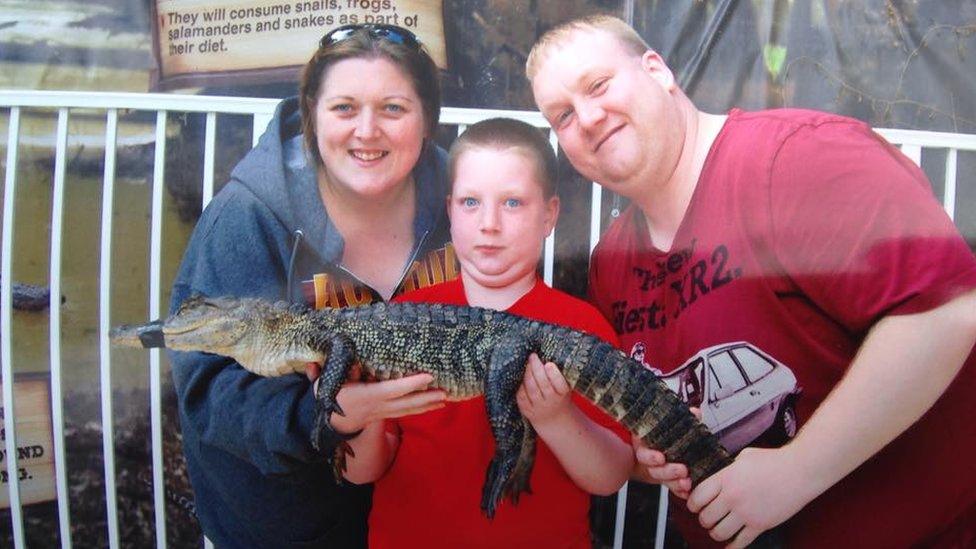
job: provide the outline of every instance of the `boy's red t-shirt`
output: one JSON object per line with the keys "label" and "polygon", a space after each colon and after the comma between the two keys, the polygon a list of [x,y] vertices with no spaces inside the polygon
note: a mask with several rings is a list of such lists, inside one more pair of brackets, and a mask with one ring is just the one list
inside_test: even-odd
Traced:
{"label": "boy's red t-shirt", "polygon": [[[494,443],[489,426],[483,396],[465,401],[448,403],[443,409],[390,421],[390,428],[400,428],[401,442],[392,466],[375,485],[372,510],[369,519],[369,544],[371,548],[496,547],[590,547],[588,515],[590,495],[577,487],[542,440],[538,439],[535,464],[530,480],[531,493],[522,495],[517,506],[506,500],[501,503],[493,520],[488,520],[479,509],[486,469],[494,453]],[[539,281],[532,290],[509,308],[506,312],[568,327],[590,333],[616,345],[616,335],[600,314],[588,303],[552,289]],[[467,306],[462,283],[459,279],[405,294],[395,301],[430,302]],[[609,416],[574,392],[572,401],[598,424],[609,428],[629,444],[630,434]]]}

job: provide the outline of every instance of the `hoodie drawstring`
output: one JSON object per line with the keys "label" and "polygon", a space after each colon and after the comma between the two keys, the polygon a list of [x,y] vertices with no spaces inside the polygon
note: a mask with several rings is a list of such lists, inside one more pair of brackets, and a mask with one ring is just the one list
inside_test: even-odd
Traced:
{"label": "hoodie drawstring", "polygon": [[286,294],[285,299],[290,302],[292,298],[294,267],[297,256],[299,244],[304,235],[302,231],[299,229],[293,232],[295,238],[292,251],[287,270]]}

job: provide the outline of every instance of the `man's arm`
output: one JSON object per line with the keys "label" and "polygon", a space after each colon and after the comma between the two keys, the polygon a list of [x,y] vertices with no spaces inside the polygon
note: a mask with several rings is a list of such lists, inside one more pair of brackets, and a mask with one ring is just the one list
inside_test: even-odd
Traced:
{"label": "man's arm", "polygon": [[[957,374],[971,351],[976,337],[976,294],[975,290],[924,313],[885,317],[872,328],[846,374],[802,428],[793,441],[779,449],[745,449],[733,464],[704,481],[692,491],[688,501],[689,508],[716,540],[732,540],[731,547],[744,547],[760,533],[786,520],[885,446],[918,420],[939,398]],[[883,386],[885,392],[878,394],[878,386]]]}
{"label": "man's arm", "polygon": [[[632,480],[653,484],[661,484],[680,497],[687,498],[691,488],[691,482],[686,465],[678,463],[668,463],[663,453],[650,448],[637,437],[632,437],[632,447],[635,457],[635,462],[630,476]],[[589,269],[588,299],[608,322],[612,322],[611,307],[613,292],[609,288],[617,288],[617,281],[605,283],[600,266],[610,261],[603,257],[605,243],[600,243],[591,257]],[[694,410],[700,419],[700,411]],[[612,280],[614,276],[608,276],[607,280]]]}

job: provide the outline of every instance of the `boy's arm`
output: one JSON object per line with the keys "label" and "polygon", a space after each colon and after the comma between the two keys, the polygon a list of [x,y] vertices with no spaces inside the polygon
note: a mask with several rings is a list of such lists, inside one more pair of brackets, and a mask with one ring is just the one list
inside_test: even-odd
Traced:
{"label": "boy's arm", "polygon": [[[691,482],[686,465],[679,463],[668,463],[663,453],[650,448],[639,439],[633,436],[632,446],[636,462],[630,474],[632,480],[653,484],[662,484],[676,495],[686,499],[690,493]],[[614,264],[608,259],[604,258],[605,252],[604,248],[608,243],[602,246],[598,245],[591,256],[589,272],[588,299],[608,322],[613,320],[611,311],[614,292],[607,289],[617,287],[618,283],[613,276],[602,276],[601,266]],[[699,419],[701,411],[697,411]]]}
{"label": "boy's arm", "polygon": [[523,383],[517,394],[517,400],[520,411],[530,422],[577,486],[591,494],[608,495],[619,489],[627,479],[634,462],[630,446],[608,429],[599,425],[583,413],[570,399],[572,390],[556,366],[551,363],[544,364],[534,353],[529,359]]}

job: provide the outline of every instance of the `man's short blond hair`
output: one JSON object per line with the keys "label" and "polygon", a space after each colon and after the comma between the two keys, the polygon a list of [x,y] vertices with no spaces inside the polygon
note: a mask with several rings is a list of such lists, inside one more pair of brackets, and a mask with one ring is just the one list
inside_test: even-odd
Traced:
{"label": "man's short blond hair", "polygon": [[526,62],[526,75],[531,81],[542,63],[552,48],[565,44],[575,33],[583,31],[603,31],[616,38],[624,48],[638,56],[643,55],[647,50],[651,49],[644,39],[629,25],[621,19],[609,15],[599,14],[584,17],[567,22],[551,29],[542,35],[532,48]]}

